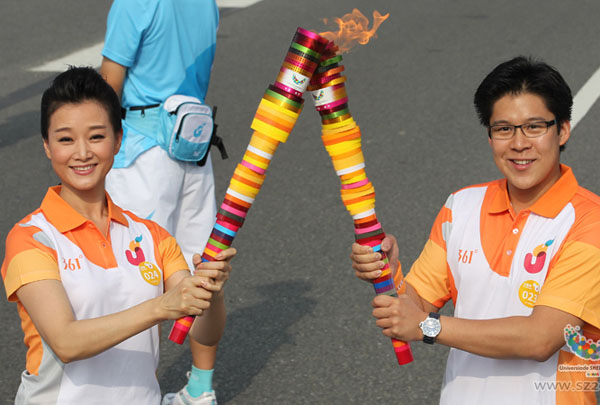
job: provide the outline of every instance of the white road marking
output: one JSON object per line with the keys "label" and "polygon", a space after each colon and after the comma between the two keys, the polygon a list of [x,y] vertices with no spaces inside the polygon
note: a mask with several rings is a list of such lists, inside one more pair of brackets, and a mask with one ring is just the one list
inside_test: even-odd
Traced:
{"label": "white road marking", "polygon": [[[78,66],[91,66],[95,68],[101,67],[100,66],[102,59],[101,53],[104,43],[100,42],[87,48],[79,50],[63,57],[46,63],[42,65],[28,69],[29,71],[38,72],[63,72],[69,65]],[[248,7],[263,0],[217,0],[216,2],[219,8],[243,8]]]}
{"label": "white road marking", "polygon": [[80,66],[91,66],[97,69],[100,65],[102,60],[101,52],[104,44],[104,42],[100,42],[87,48],[82,49],[58,59],[51,61],[39,66],[29,69],[29,71],[40,72],[63,72],[69,65]]}
{"label": "white road marking", "polygon": [[596,71],[577,93],[574,98],[573,103],[571,126],[572,130],[579,123],[591,108],[600,96],[600,67]]}
{"label": "white road marking", "polygon": [[252,5],[261,1],[263,0],[217,0],[216,2],[219,8],[243,8],[248,7]]}

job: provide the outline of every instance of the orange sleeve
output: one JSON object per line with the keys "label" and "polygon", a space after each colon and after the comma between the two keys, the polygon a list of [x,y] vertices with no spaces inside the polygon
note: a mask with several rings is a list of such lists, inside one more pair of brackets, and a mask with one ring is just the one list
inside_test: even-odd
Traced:
{"label": "orange sleeve", "polygon": [[419,257],[415,262],[406,277],[406,282],[410,284],[417,292],[419,296],[440,309],[451,297],[450,287],[451,281],[448,276],[446,257],[446,251],[430,239],[427,242]]}
{"label": "orange sleeve", "polygon": [[[448,228],[452,221],[452,212],[448,203],[440,210],[432,228],[429,239],[426,243],[419,257],[415,262],[406,277],[406,281],[413,287],[422,298],[439,308],[440,308],[452,297],[451,290],[452,280],[449,279],[449,275],[446,257],[446,245],[445,241],[444,230]],[[448,201],[452,201],[450,196]]]}
{"label": "orange sleeve", "polygon": [[6,295],[9,301],[18,301],[15,293],[20,287],[31,282],[49,279],[60,280],[60,276],[56,256],[56,251],[46,244],[40,242],[40,238],[41,230],[36,227],[17,224],[9,233],[6,240],[6,249],[5,258],[1,268],[1,272],[5,287]]}
{"label": "orange sleeve", "polygon": [[565,311],[581,319],[585,322],[600,329],[600,210],[594,200],[589,199],[574,199],[573,204],[576,211],[576,221],[560,250],[551,261],[547,277],[541,289],[536,305],[544,305]]}
{"label": "orange sleeve", "polygon": [[600,329],[600,248],[580,241],[567,241],[561,250],[560,256],[550,270],[546,280],[543,285],[539,296],[536,305],[543,305],[555,308],[569,313]]}
{"label": "orange sleeve", "polygon": [[159,250],[163,263],[164,280],[168,279],[175,272],[182,270],[189,270],[181,250],[174,237],[169,235],[159,243]]}
{"label": "orange sleeve", "polygon": [[182,252],[174,237],[158,224],[149,220],[142,220],[148,227],[153,235],[156,257],[159,262],[158,264],[163,271],[163,280],[167,279],[174,273],[181,270],[189,270],[187,263],[185,260]]}

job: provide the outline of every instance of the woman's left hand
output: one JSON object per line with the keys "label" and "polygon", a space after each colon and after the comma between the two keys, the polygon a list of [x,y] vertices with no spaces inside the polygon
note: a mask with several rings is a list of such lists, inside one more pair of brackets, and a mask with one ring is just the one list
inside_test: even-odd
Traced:
{"label": "woman's left hand", "polygon": [[194,276],[206,277],[209,280],[204,288],[211,291],[216,292],[222,291],[224,285],[229,278],[230,273],[232,269],[230,262],[231,260],[237,253],[236,248],[229,248],[218,253],[216,257],[216,261],[208,262],[202,262],[201,257],[198,253],[193,256],[193,262],[195,267]]}

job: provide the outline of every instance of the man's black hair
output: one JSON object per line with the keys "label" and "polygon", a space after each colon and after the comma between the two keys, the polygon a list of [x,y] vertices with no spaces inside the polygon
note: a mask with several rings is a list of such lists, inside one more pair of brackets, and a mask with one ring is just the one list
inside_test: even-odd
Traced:
{"label": "man's black hair", "polygon": [[121,112],[120,101],[117,95],[110,85],[104,80],[100,74],[90,67],[69,67],[68,70],[56,76],[51,85],[43,94],[41,102],[41,132],[44,140],[48,140],[48,131],[50,118],[57,109],[66,104],[77,104],[87,101],[95,101],[105,108],[112,126],[115,134],[121,131]]}
{"label": "man's black hair", "polygon": [[[515,95],[526,93],[531,93],[537,95],[543,99],[547,109],[554,114],[557,124],[558,132],[562,123],[570,121],[573,102],[571,90],[560,73],[554,68],[543,62],[529,57],[519,56],[497,66],[493,71],[489,73],[479,86],[474,97],[474,103],[481,125],[489,126],[493,108],[496,101],[508,94]],[[563,144],[561,151],[565,148]]]}

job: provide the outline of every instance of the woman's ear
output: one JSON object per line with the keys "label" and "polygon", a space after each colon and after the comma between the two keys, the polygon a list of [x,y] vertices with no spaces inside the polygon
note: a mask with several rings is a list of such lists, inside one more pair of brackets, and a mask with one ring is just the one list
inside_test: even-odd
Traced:
{"label": "woman's ear", "polygon": [[49,147],[48,141],[47,139],[43,139],[43,145],[45,153],[47,157],[47,158],[51,160],[51,153]]}
{"label": "woman's ear", "polygon": [[114,155],[116,155],[119,151],[121,146],[123,135],[123,130],[121,127],[121,129],[119,132],[115,134],[116,138],[116,141]]}

